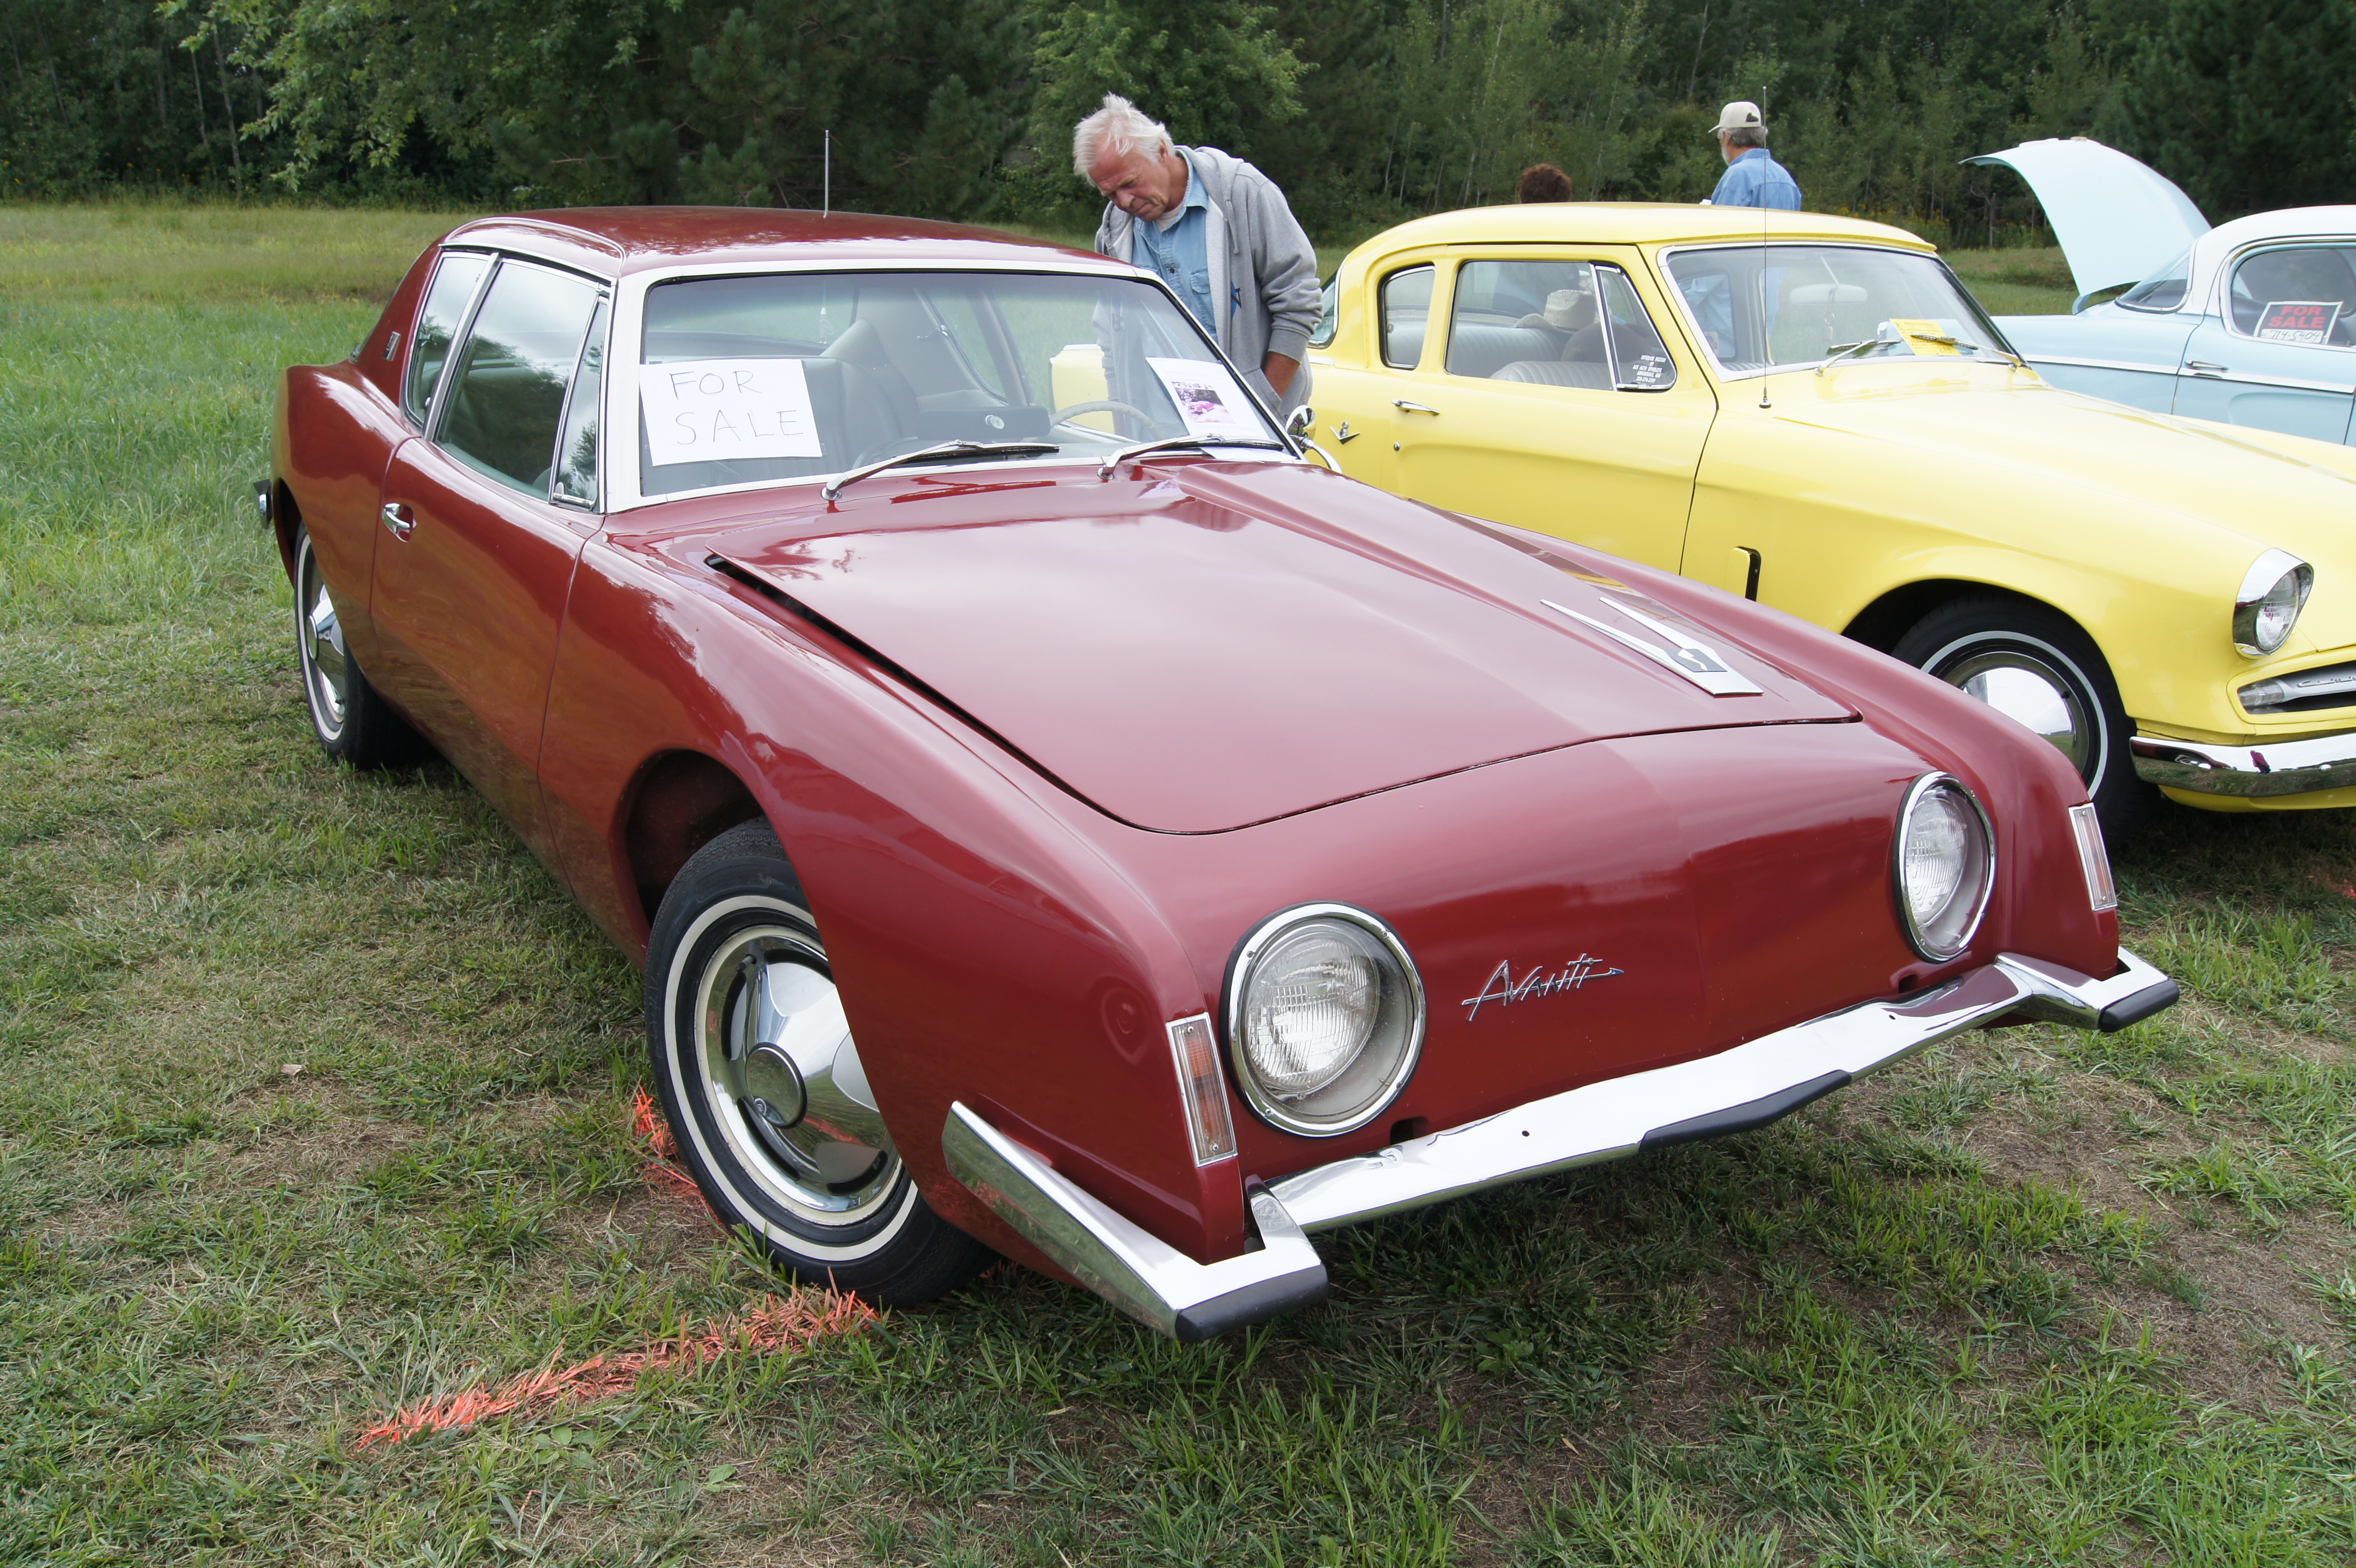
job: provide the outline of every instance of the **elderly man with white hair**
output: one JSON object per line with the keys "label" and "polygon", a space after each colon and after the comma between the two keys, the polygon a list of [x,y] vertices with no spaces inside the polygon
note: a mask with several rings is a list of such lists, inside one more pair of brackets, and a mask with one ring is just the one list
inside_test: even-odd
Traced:
{"label": "elderly man with white hair", "polygon": [[1164,128],[1122,97],[1108,93],[1101,106],[1075,127],[1074,165],[1108,200],[1094,242],[1097,252],[1159,273],[1280,417],[1307,400],[1311,377],[1302,360],[1323,309],[1313,249],[1278,188],[1253,166],[1215,148],[1176,146]]}

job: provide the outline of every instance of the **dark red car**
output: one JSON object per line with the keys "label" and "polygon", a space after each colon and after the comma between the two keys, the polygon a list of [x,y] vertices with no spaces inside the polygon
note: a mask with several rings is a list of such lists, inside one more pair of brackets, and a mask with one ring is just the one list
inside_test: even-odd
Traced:
{"label": "dark red car", "polygon": [[461,227],[423,256],[348,361],[285,373],[265,504],[297,591],[301,662],[318,739],[355,766],[391,760],[421,734],[480,788],[617,943],[644,958],[651,1067],[680,1146],[715,1210],[798,1273],[905,1304],[952,1288],[994,1250],[1076,1278],[1156,1328],[1192,1339],[1317,1297],[1325,1274],[1305,1233],[1655,1145],[1755,1127],[1927,1044],[1983,1025],[2037,1018],[2115,1029],[2169,1004],[2174,983],[2118,949],[2108,867],[2083,785],[2051,745],[1941,683],[1791,618],[1682,580],[1384,495],[1306,459],[1172,295],[1143,273],[1070,250],[919,222],[728,209],[611,209],[500,218]]}

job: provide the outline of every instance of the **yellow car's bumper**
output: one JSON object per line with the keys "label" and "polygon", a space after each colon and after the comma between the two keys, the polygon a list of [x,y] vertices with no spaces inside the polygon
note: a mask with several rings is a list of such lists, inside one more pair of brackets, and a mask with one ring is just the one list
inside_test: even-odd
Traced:
{"label": "yellow car's bumper", "polygon": [[2225,746],[2137,734],[2131,743],[2137,775],[2183,804],[2218,811],[2294,810],[2356,806],[2356,731],[2245,746]]}

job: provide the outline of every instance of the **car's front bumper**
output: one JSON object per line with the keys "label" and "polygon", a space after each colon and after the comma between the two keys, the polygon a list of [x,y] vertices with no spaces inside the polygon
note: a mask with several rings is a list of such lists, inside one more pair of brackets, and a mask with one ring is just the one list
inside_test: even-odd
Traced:
{"label": "car's front bumper", "polygon": [[2157,1013],[2178,999],[2176,983],[2123,950],[2119,974],[2102,981],[2012,953],[1920,995],[1856,1005],[1690,1062],[1586,1085],[1475,1122],[1327,1164],[1248,1190],[1260,1249],[1209,1264],[1198,1263],[1101,1203],[959,1102],[944,1125],[944,1146],[950,1170],[996,1213],[1076,1278],[1148,1326],[1189,1342],[1274,1316],[1325,1294],[1325,1269],[1306,1234],[1649,1148],[1755,1128],[1930,1045],[2012,1015],[2113,1031]]}
{"label": "car's front bumper", "polygon": [[2356,787],[2356,732],[2243,746],[2214,746],[2137,734],[2130,743],[2136,772],[2146,782],[2188,793],[2251,799],[2270,799]]}

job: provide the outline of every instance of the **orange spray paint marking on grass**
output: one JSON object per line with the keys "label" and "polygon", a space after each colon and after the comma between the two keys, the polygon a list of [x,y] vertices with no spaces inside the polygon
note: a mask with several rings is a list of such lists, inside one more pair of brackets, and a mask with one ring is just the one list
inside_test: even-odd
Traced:
{"label": "orange spray paint marking on grass", "polygon": [[822,1339],[857,1332],[880,1316],[859,1299],[822,1290],[798,1288],[785,1296],[770,1295],[752,1310],[636,1351],[595,1357],[567,1369],[548,1368],[494,1387],[470,1389],[451,1396],[404,1407],[361,1431],[356,1447],[394,1444],[429,1433],[464,1430],[487,1420],[513,1413],[536,1414],[562,1406],[575,1406],[630,1391],[648,1373],[669,1369],[692,1369],[731,1354],[775,1354],[805,1349]]}
{"label": "orange spray paint marking on grass", "polygon": [[701,1200],[701,1190],[692,1177],[677,1164],[678,1149],[673,1134],[658,1104],[642,1086],[634,1090],[631,1112],[634,1133],[650,1155],[642,1171],[649,1185],[665,1187]]}

